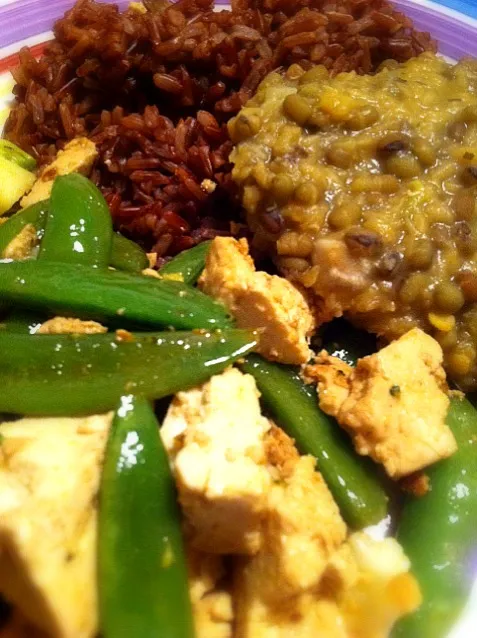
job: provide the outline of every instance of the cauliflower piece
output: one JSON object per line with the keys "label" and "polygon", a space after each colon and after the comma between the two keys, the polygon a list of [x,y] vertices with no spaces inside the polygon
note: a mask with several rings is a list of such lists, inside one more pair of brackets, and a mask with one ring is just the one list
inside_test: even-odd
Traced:
{"label": "cauliflower piece", "polygon": [[37,334],[100,334],[105,333],[108,331],[107,327],[103,326],[99,323],[94,321],[85,321],[75,318],[69,318],[58,316],[43,322],[37,332]]}
{"label": "cauliflower piece", "polygon": [[18,260],[29,258],[33,249],[38,244],[38,237],[36,227],[32,224],[27,224],[20,232],[6,247],[3,253],[3,258],[7,259]]}
{"label": "cauliflower piece", "polygon": [[161,429],[161,435],[172,463],[181,504],[188,525],[192,544],[195,548],[214,553],[236,553],[253,554],[259,550],[261,542],[261,521],[264,515],[271,478],[267,470],[263,439],[271,424],[261,414],[256,385],[252,377],[232,368],[222,374],[213,377],[201,387],[178,393],[172,402]]}
{"label": "cauliflower piece", "polygon": [[35,203],[49,198],[55,177],[59,175],[65,175],[74,172],[88,175],[98,154],[95,144],[90,140],[84,137],[80,137],[70,141],[65,145],[64,149],[59,151],[54,161],[43,169],[40,174],[29,193],[23,197],[20,203],[23,209]]}
{"label": "cauliflower piece", "polygon": [[205,292],[223,303],[235,318],[239,327],[261,329],[259,348],[259,352],[267,358],[289,364],[301,364],[307,362],[311,355],[307,340],[314,328],[314,317],[302,293],[284,278],[256,271],[253,262],[248,253],[248,245],[245,239],[238,240],[228,237],[218,237],[213,240],[206,262],[206,266],[199,280],[199,287]]}
{"label": "cauliflower piece", "polygon": [[223,562],[223,557],[197,551],[186,545],[190,596],[192,605],[197,638],[232,638],[233,632],[232,626],[233,618],[233,610],[231,593],[224,587],[220,583],[225,574]]}
{"label": "cauliflower piece", "polygon": [[0,471],[0,591],[26,618],[49,634],[59,638],[92,638],[97,633],[97,617],[95,580],[96,562],[96,510],[95,499],[99,485],[101,464],[112,414],[81,418],[26,418],[18,421],[1,424]]}
{"label": "cauliflower piece", "polygon": [[441,459],[447,458],[456,451],[456,444],[453,434],[445,423],[449,402],[444,371],[442,367],[442,350],[436,341],[416,327],[377,353],[359,360],[355,369],[323,351],[318,356],[314,365],[307,366],[306,375],[318,381],[320,407],[327,413],[335,417],[340,425],[352,436],[355,447],[359,454],[371,456],[375,461],[382,464],[390,477],[397,479],[417,471]]}

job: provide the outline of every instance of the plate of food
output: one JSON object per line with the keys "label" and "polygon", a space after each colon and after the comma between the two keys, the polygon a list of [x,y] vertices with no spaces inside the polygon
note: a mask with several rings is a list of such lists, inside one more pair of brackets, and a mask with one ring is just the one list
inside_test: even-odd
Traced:
{"label": "plate of food", "polygon": [[230,4],[208,0],[121,2],[12,0],[0,3],[0,629],[0,638],[149,638],[471,638],[477,624],[477,402],[477,21],[471,3],[369,0],[235,0]]}

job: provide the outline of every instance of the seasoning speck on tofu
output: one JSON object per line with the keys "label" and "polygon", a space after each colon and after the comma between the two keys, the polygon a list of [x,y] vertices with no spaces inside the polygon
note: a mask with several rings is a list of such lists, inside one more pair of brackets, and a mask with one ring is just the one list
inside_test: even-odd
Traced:
{"label": "seasoning speck on tofu", "polygon": [[359,360],[355,369],[324,351],[317,356],[315,364],[306,367],[307,377],[317,380],[320,407],[327,413],[335,417],[340,425],[350,434],[358,454],[370,455],[377,463],[382,463],[389,476],[395,479],[405,476],[452,455],[456,450],[456,444],[453,434],[445,422],[449,403],[448,392],[442,362],[442,351],[438,343],[419,329],[415,328],[377,353]]}

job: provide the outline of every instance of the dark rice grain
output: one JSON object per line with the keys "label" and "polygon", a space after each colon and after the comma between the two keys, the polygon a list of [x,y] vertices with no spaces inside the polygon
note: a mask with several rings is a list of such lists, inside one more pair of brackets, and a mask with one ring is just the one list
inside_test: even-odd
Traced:
{"label": "dark rice grain", "polygon": [[335,73],[343,71],[372,72],[388,57],[401,61],[436,47],[429,35],[414,31],[411,21],[382,0],[232,0],[231,10],[213,11],[213,0],[180,0],[175,5],[161,0],[145,2],[151,10],[143,13],[130,9],[122,13],[113,5],[81,0],[54,26],[55,39],[37,61],[26,47],[19,52],[19,67],[14,71],[16,100],[5,129],[6,137],[37,157],[42,166],[70,139],[84,134],[96,142],[100,155],[92,176],[106,197],[117,226],[164,258],[216,234],[230,232],[230,222],[240,219],[240,209],[232,188],[228,158],[231,148],[225,122],[241,108],[270,70],[296,63],[306,68],[319,62]]}

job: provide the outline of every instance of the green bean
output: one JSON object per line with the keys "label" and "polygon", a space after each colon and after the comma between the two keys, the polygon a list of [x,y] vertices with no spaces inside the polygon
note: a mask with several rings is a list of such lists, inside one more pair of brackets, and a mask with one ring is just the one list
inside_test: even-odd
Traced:
{"label": "green bean", "polygon": [[8,140],[0,139],[0,156],[28,171],[34,171],[37,164],[36,160],[30,155]]}
{"label": "green bean", "polygon": [[113,233],[111,250],[110,265],[116,269],[129,272],[138,273],[145,269],[149,266],[149,261],[145,252],[137,243],[125,237],[119,233]]}
{"label": "green bean", "polygon": [[181,521],[173,477],[170,472],[168,459],[159,435],[159,426],[154,412],[146,399],[132,396],[123,396],[114,418],[107,445],[101,484],[98,529],[98,591],[101,635],[105,638],[155,638],[161,636],[172,638],[193,638],[194,634],[192,611],[189,596],[186,564],[181,531]]}
{"label": "green bean", "polygon": [[397,532],[397,537],[412,564],[412,570],[419,582],[423,595],[423,603],[415,613],[399,622],[393,633],[393,638],[444,638],[462,610],[471,590],[475,576],[477,504],[477,412],[467,399],[452,398],[447,421],[458,443],[458,451],[448,459],[439,462],[426,470],[430,483],[430,491],[423,497],[408,496],[404,504]]}
{"label": "green bean", "polygon": [[180,332],[122,334],[81,335],[25,335],[0,332],[0,412],[44,416],[72,416],[106,412],[114,408],[123,394],[132,393],[142,395],[149,399],[157,399],[197,385],[223,370],[229,365],[252,349],[257,343],[253,332],[238,330],[226,330],[212,333]]}
{"label": "green bean", "polygon": [[101,268],[105,268],[109,265],[113,232],[111,215],[107,204],[98,188],[87,178],[77,173],[56,177],[53,185],[44,235],[42,239],[38,259],[58,262],[80,264]]}
{"label": "green bean", "polygon": [[0,257],[3,257],[5,251],[8,246],[27,225],[31,224],[36,227],[39,238],[42,235],[48,208],[48,201],[41,201],[13,215],[4,223],[0,227]]}
{"label": "green bean", "polygon": [[[4,251],[10,243],[21,231],[26,225],[31,224],[36,227],[39,239],[43,236],[46,220],[46,214],[48,210],[49,200],[45,200],[22,210],[11,216],[5,223],[0,226],[0,258],[4,256]],[[147,268],[149,264],[147,256],[145,252],[138,244],[118,233],[113,233],[112,240],[110,261],[110,265],[116,269],[131,272],[138,273]]]}
{"label": "green bean", "polygon": [[241,366],[244,371],[254,376],[264,404],[278,424],[294,439],[300,452],[313,455],[317,459],[318,467],[329,487],[347,523],[352,527],[357,529],[377,523],[387,515],[387,495],[376,474],[376,467],[367,459],[357,456],[347,436],[338,426],[335,421],[319,409],[315,389],[305,385],[293,368],[268,362],[256,355],[250,355]]}
{"label": "green bean", "polygon": [[181,276],[184,283],[194,285],[205,267],[205,263],[208,252],[210,248],[211,241],[205,241],[192,248],[182,252],[167,263],[160,269],[160,274],[165,275],[170,275],[172,274]]}
{"label": "green bean", "polygon": [[160,280],[145,276],[108,270],[104,271],[86,266],[45,261],[0,262],[0,298],[3,303],[48,313],[95,319],[99,321],[121,321],[121,327],[148,326],[152,328],[173,327],[178,329],[221,328],[229,326],[231,322],[224,307],[196,289],[176,281]]}

